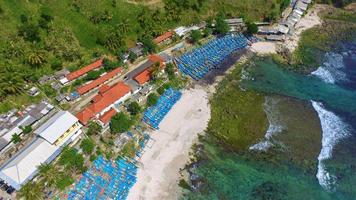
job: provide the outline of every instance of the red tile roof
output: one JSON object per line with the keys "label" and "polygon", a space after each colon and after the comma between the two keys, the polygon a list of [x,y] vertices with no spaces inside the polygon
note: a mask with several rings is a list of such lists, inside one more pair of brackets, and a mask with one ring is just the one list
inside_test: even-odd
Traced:
{"label": "red tile roof", "polygon": [[171,31],[164,33],[165,34],[159,36],[153,40],[154,42],[154,43],[158,44],[165,40],[170,38],[172,37],[174,33],[173,31]]}
{"label": "red tile roof", "polygon": [[69,73],[66,77],[69,81],[73,80],[97,68],[101,67],[103,63],[103,59],[99,59],[101,60],[98,60],[91,64],[76,71]]}
{"label": "red tile roof", "polygon": [[76,116],[83,125],[86,125],[89,120],[94,116],[94,114],[90,109],[86,108],[85,109],[78,113],[77,114]]}
{"label": "red tile roof", "polygon": [[115,109],[111,108],[110,110],[105,113],[101,116],[100,115],[99,119],[102,123],[106,125],[111,119],[115,114],[116,116],[116,112],[117,113]]}
{"label": "red tile roof", "polygon": [[[134,77],[132,78],[141,85],[147,82],[151,79],[151,73],[150,71],[153,65],[151,66],[139,73]],[[162,69],[164,68],[164,59],[157,55],[153,54],[151,55],[150,55],[148,59],[154,63],[159,62]]]}
{"label": "red tile roof", "polygon": [[93,103],[94,101],[94,103],[99,101],[103,98],[102,97],[99,93],[98,95],[94,96],[92,100]]}
{"label": "red tile roof", "polygon": [[77,91],[80,95],[82,95],[88,92],[93,89],[109,80],[118,74],[121,73],[121,68],[117,68],[113,70],[104,75],[93,81],[85,85],[78,88]]}
{"label": "red tile roof", "polygon": [[134,80],[138,82],[141,86],[142,85],[150,80],[151,76],[150,69],[148,69],[150,68],[146,69],[134,77]]}
{"label": "red tile roof", "polygon": [[105,84],[99,88],[99,93],[103,94],[105,92],[110,89],[110,86],[106,84]]}
{"label": "red tile roof", "polygon": [[[110,89],[105,92],[101,94],[101,93],[94,97],[93,102],[93,103],[88,106],[83,110],[77,114],[77,116],[81,123],[85,125],[88,121],[90,119],[101,112],[106,108],[127,94],[131,92],[131,88],[123,82],[120,82],[109,88]],[[88,110],[92,111],[91,112],[91,113],[87,111]]]}
{"label": "red tile roof", "polygon": [[164,61],[165,60],[161,57],[155,54],[150,54],[148,59],[153,62],[155,63],[156,62],[160,62],[161,67],[162,66]]}

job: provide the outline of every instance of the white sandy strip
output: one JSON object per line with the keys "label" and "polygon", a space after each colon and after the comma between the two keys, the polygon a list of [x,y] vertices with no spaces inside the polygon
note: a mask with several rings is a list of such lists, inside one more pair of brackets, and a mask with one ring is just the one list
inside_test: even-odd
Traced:
{"label": "white sandy strip", "polygon": [[252,51],[257,53],[258,54],[264,55],[265,54],[275,54],[276,52],[276,43],[272,42],[257,42],[252,44],[251,49]]}
{"label": "white sandy strip", "polygon": [[192,145],[197,138],[198,134],[204,131],[210,118],[210,109],[208,104],[207,93],[202,89],[192,89],[184,91],[181,99],[176,103],[172,109],[160,124],[160,130],[151,133],[154,142],[151,147],[146,147],[143,155],[140,161],[143,165],[139,167],[137,178],[137,182],[130,191],[128,198],[129,200],[178,199],[179,195],[178,181],[180,177],[179,172],[189,160],[189,151]]}

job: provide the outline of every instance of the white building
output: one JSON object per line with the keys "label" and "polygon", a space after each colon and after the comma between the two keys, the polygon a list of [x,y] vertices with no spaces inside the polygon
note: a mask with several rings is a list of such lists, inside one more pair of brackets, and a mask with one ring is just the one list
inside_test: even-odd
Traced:
{"label": "white building", "polygon": [[0,178],[7,184],[18,190],[36,175],[38,170],[38,166],[44,163],[49,163],[55,159],[60,153],[63,147],[76,139],[81,133],[81,129],[82,125],[78,122],[78,119],[67,111],[59,111],[35,131],[36,137],[32,139],[32,141],[24,147],[5,163],[0,167]]}

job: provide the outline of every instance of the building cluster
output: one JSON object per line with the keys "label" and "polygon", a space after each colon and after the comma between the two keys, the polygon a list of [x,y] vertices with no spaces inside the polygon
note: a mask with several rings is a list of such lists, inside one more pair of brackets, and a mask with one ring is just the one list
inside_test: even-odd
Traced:
{"label": "building cluster", "polygon": [[292,33],[295,26],[300,20],[302,16],[307,12],[308,6],[313,1],[309,0],[294,0],[291,2],[292,10],[286,19],[282,20],[278,25],[274,26],[267,26],[263,25],[258,27],[258,33],[262,35],[265,35],[266,40],[277,41],[284,41],[286,37],[286,34]]}
{"label": "building cluster", "polygon": [[0,179],[11,189],[19,190],[19,189],[36,175],[38,171],[38,166],[45,163],[49,163],[55,159],[60,153],[64,146],[76,140],[81,133],[81,129],[82,125],[80,124],[75,116],[66,111],[58,111],[34,131],[35,137],[17,152],[0,167]]}
{"label": "building cluster", "polygon": [[[76,115],[79,120],[83,125],[87,125],[89,121],[94,120],[101,124],[104,128],[108,127],[110,120],[115,114],[119,112],[119,105],[121,104],[131,96],[136,94],[141,91],[144,87],[148,88],[146,85],[152,77],[152,70],[155,64],[157,64],[160,70],[163,70],[165,65],[166,61],[165,59],[158,55],[150,55],[147,61],[129,73],[124,77],[124,81],[120,81],[111,86],[107,84],[102,84],[98,90],[98,94],[92,98],[90,104],[88,105]],[[87,92],[101,84],[97,83],[90,87],[83,86]],[[81,93],[80,87],[77,92]],[[103,81],[99,82],[103,83]]]}
{"label": "building cluster", "polygon": [[0,152],[3,152],[13,146],[13,139],[14,135],[20,136],[23,132],[25,128],[31,127],[30,130],[38,124],[40,120],[47,116],[54,107],[46,101],[43,101],[38,104],[31,105],[20,111],[16,109],[13,109],[6,113],[0,115]]}

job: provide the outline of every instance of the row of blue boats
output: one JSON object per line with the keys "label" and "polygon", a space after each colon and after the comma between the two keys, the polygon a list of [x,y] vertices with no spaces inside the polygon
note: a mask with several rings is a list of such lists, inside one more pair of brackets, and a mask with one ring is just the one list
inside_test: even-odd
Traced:
{"label": "row of blue boats", "polygon": [[249,42],[247,38],[243,34],[237,33],[239,34],[230,34],[223,37],[214,39],[210,41],[206,44],[182,55],[181,57],[175,59],[178,67],[183,73],[192,77],[193,79],[198,80],[202,78],[212,69],[219,68],[220,64],[229,56],[234,52],[247,46]]}
{"label": "row of blue boats", "polygon": [[165,90],[165,92],[159,97],[157,104],[146,109],[145,113],[144,111],[143,121],[150,125],[152,127],[158,130],[160,122],[162,121],[165,116],[177,101],[181,98],[182,94],[179,90],[175,90],[171,88],[169,88]]}
{"label": "row of blue boats", "polygon": [[133,163],[125,159],[118,159],[114,162],[104,159],[101,155],[93,162],[93,166],[89,170],[84,173],[80,179],[75,185],[73,189],[68,193],[67,200],[90,200],[94,199],[103,200],[111,199],[116,200],[123,200],[127,198],[130,188],[135,184],[136,180],[137,166]]}

